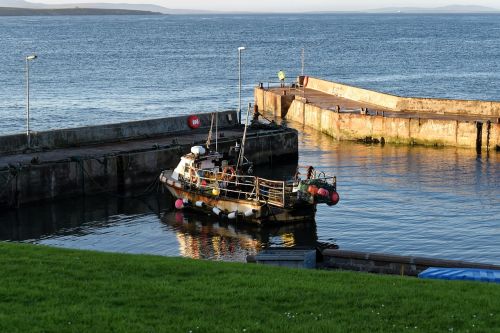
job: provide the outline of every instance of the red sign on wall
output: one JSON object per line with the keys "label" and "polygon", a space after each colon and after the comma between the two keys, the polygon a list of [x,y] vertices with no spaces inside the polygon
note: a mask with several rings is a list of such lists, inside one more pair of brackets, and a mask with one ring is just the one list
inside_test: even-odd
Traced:
{"label": "red sign on wall", "polygon": [[200,127],[201,126],[201,122],[199,118],[200,117],[194,116],[196,115],[192,115],[188,117],[188,126],[192,129],[196,129]]}

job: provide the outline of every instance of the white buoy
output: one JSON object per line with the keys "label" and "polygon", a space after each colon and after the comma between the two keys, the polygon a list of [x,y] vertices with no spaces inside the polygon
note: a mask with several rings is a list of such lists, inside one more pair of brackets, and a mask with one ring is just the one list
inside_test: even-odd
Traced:
{"label": "white buoy", "polygon": [[200,207],[200,208],[204,206],[206,204],[202,201],[196,201],[195,205],[197,206],[195,207]]}
{"label": "white buoy", "polygon": [[221,214],[221,210],[219,208],[215,207],[212,209],[212,211],[213,213],[218,216]]}
{"label": "white buoy", "polygon": [[184,205],[188,205],[189,204],[189,200],[187,199],[183,199],[183,201]]}
{"label": "white buoy", "polygon": [[201,146],[193,146],[191,149],[191,153],[193,153],[195,155],[204,155],[206,152],[205,148]]}
{"label": "white buoy", "polygon": [[254,209],[250,209],[246,211],[245,210],[244,215],[245,217],[249,217],[253,216],[255,212],[254,213]]}
{"label": "white buoy", "polygon": [[234,212],[230,212],[232,213],[228,214],[228,219],[236,219],[237,215],[238,212],[236,211]]}

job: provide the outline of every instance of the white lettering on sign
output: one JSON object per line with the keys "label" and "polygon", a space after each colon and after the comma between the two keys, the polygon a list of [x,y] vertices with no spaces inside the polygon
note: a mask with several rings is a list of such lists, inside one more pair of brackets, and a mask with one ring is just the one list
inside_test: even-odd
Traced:
{"label": "white lettering on sign", "polygon": [[201,126],[201,121],[198,117],[193,115],[188,118],[188,126],[193,129],[198,128]]}

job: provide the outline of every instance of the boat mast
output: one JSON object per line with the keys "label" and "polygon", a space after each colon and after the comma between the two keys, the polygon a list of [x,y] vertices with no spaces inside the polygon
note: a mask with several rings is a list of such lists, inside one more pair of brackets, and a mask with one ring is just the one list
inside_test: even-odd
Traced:
{"label": "boat mast", "polygon": [[211,116],[211,124],[209,132],[207,139],[206,144],[207,149],[210,150],[211,139],[212,137],[212,132],[214,121],[214,117],[215,113],[212,113]]}
{"label": "boat mast", "polygon": [[243,164],[244,152],[246,140],[247,128],[248,128],[249,112],[251,107],[251,103],[249,103],[247,111],[246,119],[243,137],[242,140],[240,152],[236,168],[237,171],[241,163],[242,164]]}
{"label": "boat mast", "polygon": [[217,112],[215,118],[215,127],[216,125],[215,129],[216,131],[215,140],[215,151],[218,152],[218,114],[219,108],[217,108]]}

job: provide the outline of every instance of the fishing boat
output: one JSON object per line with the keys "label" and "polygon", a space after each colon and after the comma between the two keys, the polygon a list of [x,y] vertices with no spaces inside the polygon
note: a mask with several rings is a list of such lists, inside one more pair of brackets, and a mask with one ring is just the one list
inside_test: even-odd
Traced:
{"label": "fishing boat", "polygon": [[253,223],[290,223],[314,219],[318,204],[336,205],[339,201],[337,190],[336,177],[327,176],[324,172],[318,172],[311,166],[298,168],[296,173],[288,180],[275,180],[263,178],[253,175],[253,164],[244,157],[244,150],[248,123],[247,122],[241,144],[236,143],[229,153],[222,154],[216,151],[210,150],[210,138],[205,146],[192,146],[190,153],[183,155],[176,168],[172,170],[164,170],[160,175],[160,181],[175,198],[175,208],[196,210],[210,214],[218,218]]}

